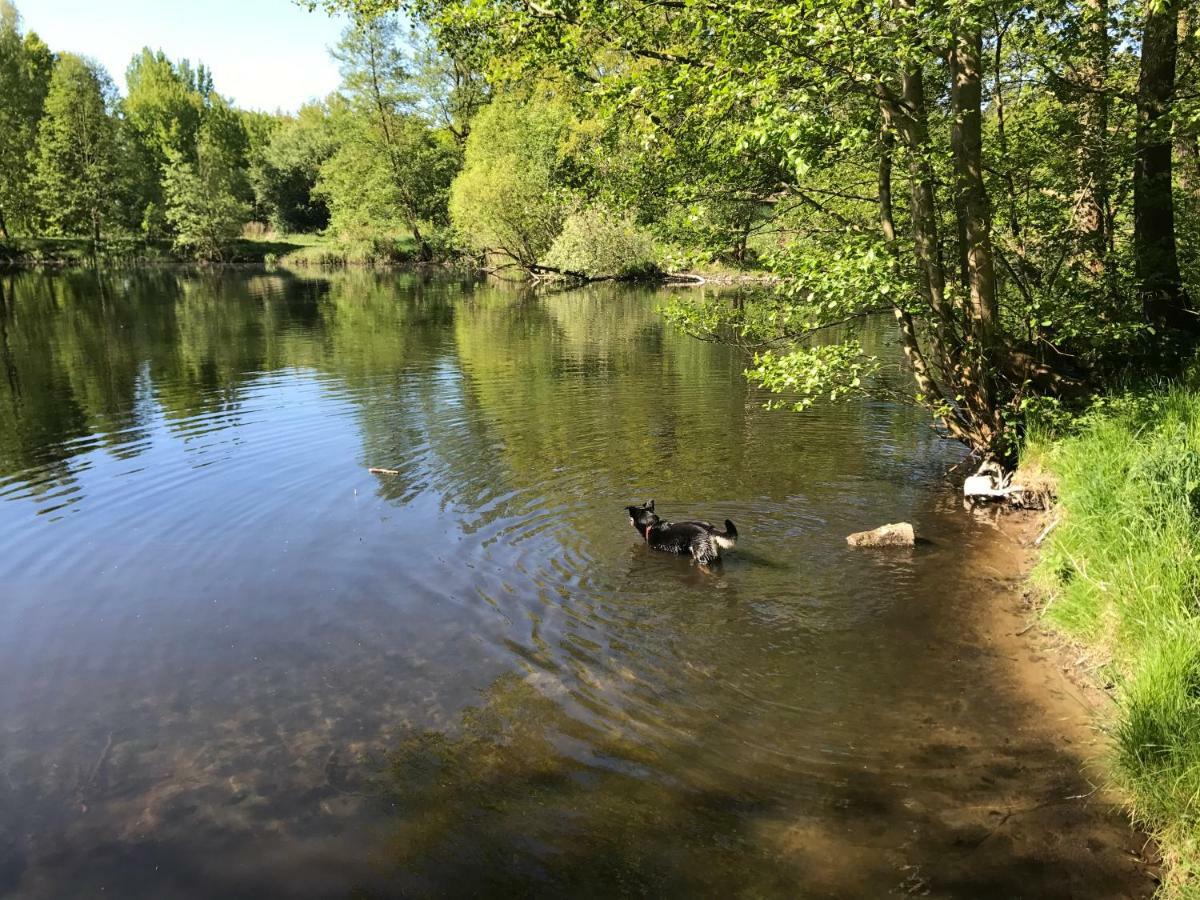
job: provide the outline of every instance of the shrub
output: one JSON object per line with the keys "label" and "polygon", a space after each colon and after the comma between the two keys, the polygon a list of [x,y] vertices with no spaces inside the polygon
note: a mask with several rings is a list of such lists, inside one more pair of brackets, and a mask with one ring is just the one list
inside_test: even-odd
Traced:
{"label": "shrub", "polygon": [[546,266],[594,277],[612,276],[623,277],[648,274],[658,271],[657,256],[652,238],[639,228],[630,216],[596,205],[573,213],[567,217],[543,262]]}

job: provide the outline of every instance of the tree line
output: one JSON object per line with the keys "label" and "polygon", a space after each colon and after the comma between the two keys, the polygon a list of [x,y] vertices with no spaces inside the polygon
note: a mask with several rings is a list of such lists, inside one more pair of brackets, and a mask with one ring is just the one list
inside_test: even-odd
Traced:
{"label": "tree line", "polygon": [[294,115],[238,109],[215,89],[212,71],[147,48],[129,62],[123,93],[98,63],[71,53],[55,53],[33,32],[23,32],[16,7],[0,0],[0,240],[18,236],[79,236],[93,239],[132,238],[169,242],[202,259],[217,259],[250,221],[286,234],[331,229],[348,237],[411,235],[423,254],[432,254],[436,231],[447,225],[447,191],[459,166],[473,108],[485,97],[482,82],[443,57],[428,41],[393,17],[376,17],[347,29],[334,53],[342,66],[343,86],[327,98],[304,105]]}

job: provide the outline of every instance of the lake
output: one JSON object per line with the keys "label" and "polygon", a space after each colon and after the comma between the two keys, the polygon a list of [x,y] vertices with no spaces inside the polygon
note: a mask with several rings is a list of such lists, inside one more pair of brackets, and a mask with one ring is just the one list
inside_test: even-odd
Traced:
{"label": "lake", "polygon": [[[250,270],[205,274],[156,271],[0,274],[0,896],[30,897],[741,896],[1145,896],[1154,886],[1134,855],[1142,841],[1093,785],[1100,744],[1085,727],[1086,713],[1050,661],[1017,641],[1012,540],[963,510],[947,475],[963,452],[935,435],[925,412],[899,403],[861,401],[798,412],[766,411],[736,350],[679,335],[659,318],[668,291],[619,287],[541,293],[466,279],[350,271],[312,278]],[[735,521],[739,549],[713,571],[646,548],[622,507],[652,498],[664,517]],[[924,538],[913,552],[850,551],[845,534],[904,519]],[[864,335],[899,390],[906,387],[886,321]]]}

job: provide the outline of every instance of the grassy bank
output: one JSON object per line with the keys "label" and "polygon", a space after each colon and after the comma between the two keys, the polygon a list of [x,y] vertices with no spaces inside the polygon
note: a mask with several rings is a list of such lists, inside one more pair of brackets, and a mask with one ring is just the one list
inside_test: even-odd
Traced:
{"label": "grassy bank", "polygon": [[273,259],[281,265],[296,268],[329,268],[351,266],[383,267],[410,264],[419,261],[419,249],[416,241],[410,238],[381,238],[354,240],[337,240],[320,238],[315,236],[302,236],[310,239]]}
{"label": "grassy bank", "polygon": [[1200,898],[1200,496],[1200,380],[1105,401],[1081,421],[1072,433],[1058,438],[1034,437],[1025,456],[1057,476],[1060,523],[1052,533],[1033,579],[1046,595],[1045,619],[1086,647],[1101,679],[1112,686],[1116,697],[1112,762],[1113,777],[1128,797],[1135,817],[1158,841],[1166,864],[1165,896]]}

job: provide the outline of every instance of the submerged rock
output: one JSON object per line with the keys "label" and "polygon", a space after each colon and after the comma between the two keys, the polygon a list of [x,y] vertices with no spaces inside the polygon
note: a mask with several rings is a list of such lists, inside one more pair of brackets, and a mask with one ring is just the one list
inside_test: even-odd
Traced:
{"label": "submerged rock", "polygon": [[915,546],[915,535],[913,527],[910,523],[903,522],[883,525],[873,530],[851,534],[847,538],[847,543],[852,547],[891,547],[896,546],[911,547]]}

